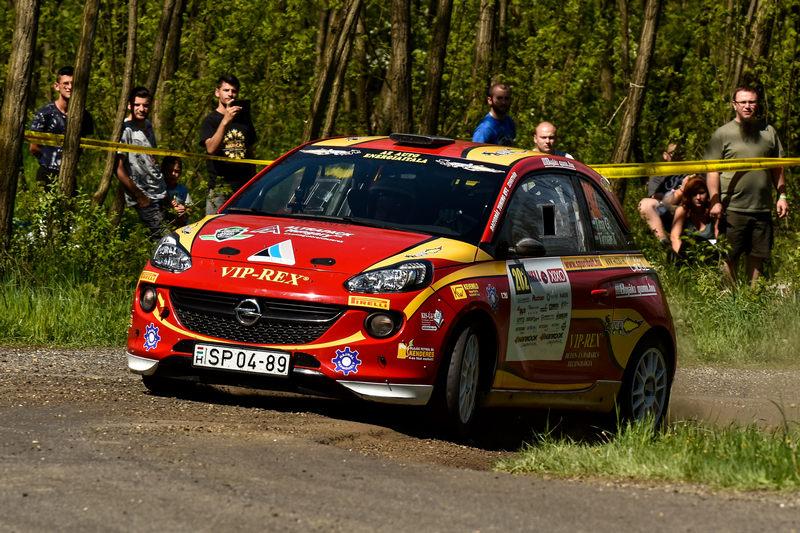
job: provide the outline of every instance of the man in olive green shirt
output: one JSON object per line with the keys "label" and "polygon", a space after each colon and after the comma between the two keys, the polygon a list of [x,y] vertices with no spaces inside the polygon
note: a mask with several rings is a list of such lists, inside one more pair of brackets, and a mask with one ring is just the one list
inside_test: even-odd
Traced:
{"label": "man in olive green shirt", "polygon": [[[719,233],[725,235],[732,248],[725,264],[731,278],[735,281],[739,258],[743,253],[746,257],[746,277],[752,283],[762,274],[764,260],[770,258],[773,241],[772,216],[772,187],[776,187],[779,197],[776,205],[779,218],[788,214],[784,168],[775,168],[768,170],[717,172],[707,172],[707,181],[711,207],[710,216],[719,219]],[[749,86],[741,86],[733,91],[732,104],[736,114],[734,119],[714,132],[704,155],[705,160],[760,158],[782,158],[786,156],[774,127],[758,121],[755,117],[758,104],[758,95],[756,90]]]}

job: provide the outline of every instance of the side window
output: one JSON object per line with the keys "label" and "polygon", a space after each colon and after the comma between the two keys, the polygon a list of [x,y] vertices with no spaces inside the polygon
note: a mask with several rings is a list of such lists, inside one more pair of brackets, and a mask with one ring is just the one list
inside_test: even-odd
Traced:
{"label": "side window", "polygon": [[516,189],[509,204],[501,235],[511,246],[525,238],[533,238],[543,243],[549,255],[562,255],[586,251],[586,241],[583,232],[583,226],[580,216],[580,209],[570,176],[561,174],[534,174],[525,177]]}
{"label": "side window", "polygon": [[601,193],[589,182],[581,180],[581,185],[587,201],[595,248],[599,251],[611,251],[631,249],[627,236],[615,216],[612,208]]}

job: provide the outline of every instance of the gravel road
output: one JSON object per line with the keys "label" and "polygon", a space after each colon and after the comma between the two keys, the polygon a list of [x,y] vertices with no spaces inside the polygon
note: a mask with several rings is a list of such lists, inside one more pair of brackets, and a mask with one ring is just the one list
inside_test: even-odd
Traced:
{"label": "gravel road", "polygon": [[[556,531],[604,530],[633,531],[751,530],[800,531],[800,495],[712,494],[699,487],[602,480],[545,480],[490,472],[492,461],[515,452],[526,439],[546,425],[546,411],[495,411],[479,420],[473,441],[458,443],[444,440],[425,420],[421,409],[208,387],[186,398],[152,396],[126,368],[123,349],[80,350],[24,348],[0,350],[0,467],[0,531],[223,531],[258,528],[261,519],[274,523],[264,530],[299,531],[373,531],[380,528],[401,531],[527,531],[535,528]],[[790,420],[798,421],[799,371],[755,371],[699,367],[680,369],[674,388],[672,418],[694,416],[719,422],[759,420],[764,426],[779,423],[778,403]],[[611,422],[595,414],[565,415],[560,427],[575,438]],[[441,507],[441,513],[421,512],[432,505]],[[295,499],[277,496],[288,490]],[[524,505],[534,497],[540,506]],[[551,420],[566,414],[550,413]]]}

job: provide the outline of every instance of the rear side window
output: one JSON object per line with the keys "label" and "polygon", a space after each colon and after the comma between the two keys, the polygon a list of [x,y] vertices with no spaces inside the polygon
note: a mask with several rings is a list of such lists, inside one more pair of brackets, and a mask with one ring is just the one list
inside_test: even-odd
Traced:
{"label": "rear side window", "polygon": [[595,249],[599,251],[613,251],[634,249],[633,243],[629,241],[627,233],[623,229],[616,217],[612,208],[601,193],[589,182],[581,180],[581,185],[587,202]]}
{"label": "rear side window", "polygon": [[556,174],[534,174],[526,177],[517,187],[508,207],[502,233],[504,239],[512,246],[524,238],[532,238],[541,242],[547,250],[547,255],[562,255],[586,251],[585,240],[578,201],[571,179],[568,175]]}

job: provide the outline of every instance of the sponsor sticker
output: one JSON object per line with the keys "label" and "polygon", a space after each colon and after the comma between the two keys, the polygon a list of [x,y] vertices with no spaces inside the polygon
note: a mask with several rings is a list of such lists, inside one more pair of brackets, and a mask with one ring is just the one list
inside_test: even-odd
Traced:
{"label": "sponsor sticker", "polygon": [[440,245],[441,246],[431,248],[427,248],[417,253],[413,254],[408,254],[404,256],[407,258],[414,258],[437,254],[444,248]]}
{"label": "sponsor sticker", "polygon": [[253,255],[247,258],[249,261],[258,262],[265,262],[281,264],[290,266],[295,264],[295,257],[293,252],[293,248],[291,240],[287,240],[280,243],[272,245]]}
{"label": "sponsor sticker", "polygon": [[222,278],[228,277],[236,279],[246,279],[253,278],[259,281],[287,284],[298,286],[300,281],[309,281],[310,277],[297,274],[264,268],[258,273],[256,268],[248,267],[222,267]]}
{"label": "sponsor sticker", "polygon": [[417,163],[427,163],[427,158],[420,158],[420,154],[415,153],[392,151],[387,150],[379,153],[367,153],[362,157],[373,159],[399,161]]}
{"label": "sponsor sticker", "polygon": [[574,164],[568,161],[562,161],[549,158],[543,156],[542,161],[544,166],[551,167],[557,167],[570,169],[575,170]]}
{"label": "sponsor sticker", "polygon": [[651,296],[657,295],[657,286],[650,281],[641,284],[625,283],[616,283],[614,286],[616,298],[631,298]]}
{"label": "sponsor sticker", "polygon": [[159,333],[159,327],[151,322],[146,328],[143,347],[144,347],[146,351],[157,348],[158,344],[161,340]]}
{"label": "sponsor sticker", "polygon": [[283,234],[287,236],[291,236],[309,238],[331,242],[343,243],[344,238],[353,236],[353,233],[307,226],[285,226],[283,229]]}
{"label": "sponsor sticker", "polygon": [[222,242],[230,240],[240,240],[252,237],[252,235],[246,233],[249,228],[243,227],[229,227],[227,228],[222,228],[217,230],[212,234],[200,235],[200,239],[207,241],[212,240],[218,242]]}
{"label": "sponsor sticker", "polygon": [[397,359],[418,360],[433,360],[435,357],[435,352],[433,348],[425,347],[420,347],[414,346],[414,341],[413,339],[407,344],[402,340],[398,345]]}
{"label": "sponsor sticker", "polygon": [[143,271],[139,279],[140,281],[150,283],[155,283],[159,275],[159,274],[154,272],[148,271]]}
{"label": "sponsor sticker", "polygon": [[482,165],[475,164],[469,163],[463,163],[446,159],[439,159],[435,161],[444,166],[451,168],[457,168],[466,170],[471,171],[490,172],[495,173],[501,173],[505,171],[501,170],[495,169]]}
{"label": "sponsor sticker", "polygon": [[494,313],[497,314],[499,307],[499,298],[496,289],[490,284],[486,287],[487,293],[487,298]]}
{"label": "sponsor sticker", "polygon": [[357,367],[362,364],[361,360],[358,358],[359,352],[357,351],[351,351],[349,347],[345,347],[343,350],[336,349],[336,356],[330,361],[335,364],[334,371],[343,373],[346,377],[350,373],[358,374],[358,371]]}
{"label": "sponsor sticker", "polygon": [[348,299],[348,305],[354,306],[375,308],[379,309],[388,310],[390,309],[390,300],[372,297],[358,296],[351,295]]}
{"label": "sponsor sticker", "polygon": [[623,318],[611,320],[611,315],[606,315],[604,323],[604,328],[609,335],[614,335],[618,334],[622,337],[624,337],[636,330],[640,328],[644,321],[645,320],[635,320],[627,316]]}
{"label": "sponsor sticker", "polygon": [[327,155],[341,156],[356,155],[361,153],[361,151],[353,149],[349,150],[335,149],[327,149],[320,148],[316,149],[304,149],[299,151],[303,153],[322,156]]}
{"label": "sponsor sticker", "polygon": [[479,297],[480,295],[479,285],[476,283],[465,283],[463,284],[457,284],[451,285],[451,288],[454,298],[458,300],[460,299],[464,299],[468,297]]}
{"label": "sponsor sticker", "polygon": [[444,319],[443,314],[440,310],[436,310],[433,312],[422,312],[420,316],[422,324],[421,329],[425,331],[438,331],[444,323]]}

